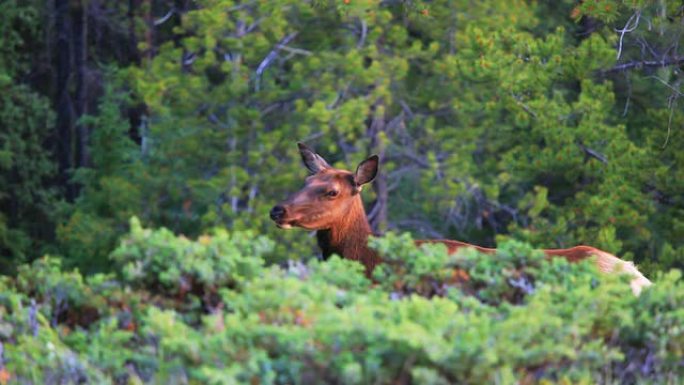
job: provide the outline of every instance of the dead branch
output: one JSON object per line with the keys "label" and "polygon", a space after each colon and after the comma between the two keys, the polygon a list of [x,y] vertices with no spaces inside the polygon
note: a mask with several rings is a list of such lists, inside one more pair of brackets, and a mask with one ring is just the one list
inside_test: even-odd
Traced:
{"label": "dead branch", "polygon": [[259,90],[259,80],[264,72],[272,63],[276,58],[281,47],[288,44],[290,42],[299,34],[296,31],[291,33],[284,38],[277,44],[275,46],[263,60],[257,68],[256,72],[257,78],[256,84],[255,86],[256,90]]}
{"label": "dead branch", "polygon": [[359,49],[362,48],[365,43],[366,38],[367,34],[367,25],[365,21],[366,20],[361,20],[361,36],[357,44],[357,48]]}
{"label": "dead branch", "polygon": [[410,229],[417,230],[421,232],[425,235],[431,238],[440,239],[446,238],[443,234],[432,227],[432,225],[427,221],[416,219],[406,219],[404,220],[400,220],[390,224],[388,227],[393,230],[396,229]]}
{"label": "dead branch", "polygon": [[530,115],[535,118],[537,118],[537,114],[526,104],[524,103],[518,95],[512,94],[511,95],[518,105],[526,112]]}
{"label": "dead branch", "polygon": [[162,24],[168,20],[176,11],[175,7],[172,7],[164,16],[158,19],[154,20],[153,24],[154,26],[158,26]]}
{"label": "dead branch", "polygon": [[596,159],[605,164],[609,163],[608,162],[607,157],[603,154],[586,146],[580,141],[578,141],[577,144],[580,149],[582,149],[585,154],[586,157],[592,157]]}
{"label": "dead branch", "polygon": [[[621,55],[623,44],[623,40],[625,33],[634,31],[638,26],[641,14],[641,11],[639,10],[630,17],[625,25],[623,29],[615,31],[620,32],[620,36],[617,55],[616,59],[619,60]],[[636,19],[631,27],[630,24],[636,16]]]}
{"label": "dead branch", "polygon": [[684,65],[684,57],[674,57],[669,59],[653,60],[643,60],[633,61],[617,65],[608,69],[603,70],[599,71],[604,74],[615,72],[619,72],[634,69],[639,69],[653,67],[666,67],[676,65]]}

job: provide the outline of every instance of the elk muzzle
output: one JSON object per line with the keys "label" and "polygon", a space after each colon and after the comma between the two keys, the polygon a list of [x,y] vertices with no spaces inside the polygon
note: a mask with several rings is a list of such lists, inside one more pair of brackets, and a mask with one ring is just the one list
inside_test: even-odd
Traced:
{"label": "elk muzzle", "polygon": [[286,212],[286,210],[283,206],[279,205],[276,205],[271,209],[270,214],[270,218],[274,221],[278,222],[276,221],[282,220]]}
{"label": "elk muzzle", "polygon": [[287,211],[285,207],[281,205],[275,205],[271,210],[269,214],[271,219],[275,222],[278,227],[285,229],[291,228],[290,224],[285,222],[284,220],[286,216]]}

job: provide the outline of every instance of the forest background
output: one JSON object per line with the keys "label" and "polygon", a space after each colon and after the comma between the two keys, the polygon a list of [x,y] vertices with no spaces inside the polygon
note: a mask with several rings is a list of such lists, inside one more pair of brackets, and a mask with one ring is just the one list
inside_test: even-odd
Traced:
{"label": "forest background", "polygon": [[[682,107],[684,7],[679,1],[614,0],[554,1],[270,0],[266,1],[188,0],[72,0],[66,1],[4,0],[0,19],[0,270],[22,306],[43,311],[56,340],[79,352],[57,325],[86,327],[107,312],[100,309],[96,318],[70,320],[67,303],[85,305],[69,295],[94,289],[86,280],[114,276],[154,293],[163,282],[176,282],[166,296],[194,290],[191,284],[181,284],[184,260],[160,259],[147,280],[135,281],[127,255],[149,256],[128,253],[126,246],[142,240],[143,228],[167,228],[153,233],[172,244],[199,237],[195,248],[212,242],[204,234],[255,243],[239,252],[258,255],[267,264],[289,265],[316,256],[315,240],[304,231],[279,231],[267,217],[270,207],[301,185],[307,171],[301,166],[296,141],[306,142],[336,167],[349,169],[372,153],[381,155],[381,172],[364,195],[371,225],[377,233],[409,231],[416,238],[451,238],[485,246],[525,243],[541,249],[589,244],[635,262],[650,278],[684,265],[684,111]],[[40,292],[38,282],[69,281],[74,273],[79,284],[58,295]],[[112,366],[112,378],[146,378],[143,369],[129,369],[130,357]],[[17,342],[14,333],[33,333],[30,325],[0,332],[6,342]],[[218,303],[203,292],[200,307]],[[119,329],[130,327],[117,312]],[[675,359],[675,373],[684,365]]]}

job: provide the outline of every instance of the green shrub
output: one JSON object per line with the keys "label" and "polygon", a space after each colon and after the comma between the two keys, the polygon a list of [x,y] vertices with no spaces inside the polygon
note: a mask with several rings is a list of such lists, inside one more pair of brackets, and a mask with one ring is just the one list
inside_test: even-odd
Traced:
{"label": "green shrub", "polygon": [[[121,269],[121,281],[105,275],[84,279],[78,271],[62,272],[58,260],[48,258],[20,268],[19,277],[2,279],[0,336],[5,348],[5,370],[16,383],[31,383],[300,384],[334,383],[347,384],[549,383],[574,384],[677,383],[683,374],[684,318],[684,285],[677,270],[654,277],[654,285],[635,298],[625,277],[600,275],[590,261],[573,264],[559,258],[549,261],[523,243],[505,242],[495,255],[483,255],[469,249],[450,256],[443,245],[432,244],[415,247],[410,236],[390,234],[370,242],[386,259],[370,281],[364,277],[362,265],[335,257],[328,261],[290,262],[287,267],[263,266],[261,256],[273,247],[270,240],[247,233],[218,231],[193,241],[165,230],[143,229],[134,218],[129,233],[111,256]],[[75,322],[67,315],[91,308],[98,310],[90,322]]]}
{"label": "green shrub", "polygon": [[214,290],[220,287],[234,287],[244,281],[255,277],[261,270],[263,263],[262,256],[273,249],[273,242],[263,236],[255,236],[250,232],[236,232],[230,235],[226,230],[218,229],[212,234],[199,237],[197,241],[192,241],[182,236],[178,237],[165,228],[158,230],[143,229],[138,219],[133,217],[130,222],[130,233],[122,239],[121,244],[110,256],[121,268],[123,281],[135,287],[152,288],[166,294],[183,294],[191,290],[196,286],[201,286],[203,291]]}

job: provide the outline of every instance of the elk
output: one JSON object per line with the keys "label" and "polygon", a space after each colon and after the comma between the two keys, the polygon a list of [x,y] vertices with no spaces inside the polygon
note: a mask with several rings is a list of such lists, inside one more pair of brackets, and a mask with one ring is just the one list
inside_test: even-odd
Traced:
{"label": "elk", "polygon": [[[298,143],[299,151],[304,165],[311,174],[306,178],[304,188],[290,196],[272,208],[269,216],[279,228],[286,229],[296,227],[316,231],[317,240],[324,259],[336,253],[344,258],[359,261],[365,266],[367,277],[371,275],[372,271],[382,260],[376,251],[368,247],[368,238],[372,233],[360,194],[363,187],[374,179],[378,171],[379,157],[374,154],[360,163],[354,172],[333,168],[319,155],[302,143]],[[548,257],[562,257],[573,263],[594,256],[598,269],[604,273],[626,273],[633,277],[630,283],[633,294],[638,295],[645,286],[651,285],[650,281],[638,271],[632,262],[624,261],[609,253],[590,246],[582,245],[564,249],[545,249],[541,251]],[[482,247],[454,240],[434,239],[436,240],[417,240],[415,244],[432,243],[443,243],[451,254],[462,248],[470,247],[486,254],[494,254],[496,249]]]}

